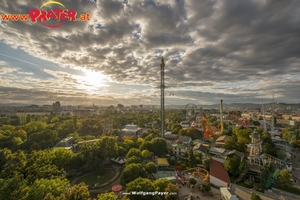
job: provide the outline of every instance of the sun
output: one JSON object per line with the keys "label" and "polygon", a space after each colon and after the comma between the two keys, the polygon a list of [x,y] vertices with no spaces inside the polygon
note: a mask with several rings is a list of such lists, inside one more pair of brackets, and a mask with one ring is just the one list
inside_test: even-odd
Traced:
{"label": "sun", "polygon": [[94,91],[98,89],[103,87],[107,87],[108,86],[107,84],[109,80],[109,78],[103,74],[101,72],[84,69],[84,71],[83,69],[84,75],[79,78],[78,80],[80,83],[81,88],[90,91]]}

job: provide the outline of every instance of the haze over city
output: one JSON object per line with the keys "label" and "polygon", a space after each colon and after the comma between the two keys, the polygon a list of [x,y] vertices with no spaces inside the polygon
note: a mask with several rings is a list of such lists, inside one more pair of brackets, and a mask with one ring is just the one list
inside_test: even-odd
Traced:
{"label": "haze over city", "polygon": [[[59,100],[64,104],[79,104],[90,102],[100,105],[109,105],[121,103],[125,105],[138,104],[159,105],[160,60],[163,56],[166,64],[165,71],[166,97],[165,104],[170,105],[184,105],[188,103],[194,103],[198,105],[217,104],[221,98],[227,103],[252,103],[271,102],[274,93],[276,102],[299,103],[300,70],[299,65],[300,18],[299,1],[272,1],[264,0],[240,1],[236,0],[226,1],[209,0],[186,1],[181,0],[147,1],[128,0],[122,1],[80,1],[62,0],[66,8],[75,10],[79,13],[90,13],[91,20],[86,22],[65,22],[63,26],[55,29],[47,28],[40,23],[8,21],[0,21],[0,97],[2,103],[46,104]],[[37,0],[23,1],[15,1],[1,0],[0,5],[0,13],[9,14],[27,13],[31,9],[40,7],[42,2]]]}

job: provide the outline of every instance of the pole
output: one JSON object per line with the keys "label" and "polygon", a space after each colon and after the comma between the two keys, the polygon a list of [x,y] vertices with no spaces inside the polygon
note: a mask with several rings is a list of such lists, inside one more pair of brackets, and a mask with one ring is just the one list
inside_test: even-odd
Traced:
{"label": "pole", "polygon": [[223,101],[221,98],[220,103],[220,116],[221,130],[221,135],[224,131],[223,116]]}
{"label": "pole", "polygon": [[165,65],[163,57],[162,56],[160,67],[161,65],[161,136],[164,137],[164,124],[165,120],[164,115],[164,87],[165,89],[164,80],[164,69]]}

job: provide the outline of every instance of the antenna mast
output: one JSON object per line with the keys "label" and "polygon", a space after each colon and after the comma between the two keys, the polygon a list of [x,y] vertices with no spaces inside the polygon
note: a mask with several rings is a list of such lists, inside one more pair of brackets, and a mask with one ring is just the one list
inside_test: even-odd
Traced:
{"label": "antenna mast", "polygon": [[262,98],[262,107],[263,121],[264,131],[267,132],[267,128],[266,123],[264,109],[264,103]]}
{"label": "antenna mast", "polygon": [[275,132],[274,131],[275,122],[274,109],[274,95],[273,93],[272,107],[272,131],[271,129],[272,133],[271,132],[272,135],[273,136]]}

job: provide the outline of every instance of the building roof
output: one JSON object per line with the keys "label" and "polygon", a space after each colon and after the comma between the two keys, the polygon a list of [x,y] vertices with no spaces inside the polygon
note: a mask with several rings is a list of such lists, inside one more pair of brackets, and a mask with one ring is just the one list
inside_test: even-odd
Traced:
{"label": "building roof", "polygon": [[200,139],[196,139],[192,141],[194,143],[192,144],[196,144],[195,145],[200,143],[204,144],[208,143]]}
{"label": "building roof", "polygon": [[220,148],[210,147],[209,152],[212,153],[223,154],[226,150],[227,149]]}
{"label": "building roof", "polygon": [[164,166],[168,166],[166,167],[170,166],[170,165],[167,159],[165,158],[157,158],[156,161],[157,166],[162,166],[160,167]]}
{"label": "building roof", "polygon": [[235,155],[241,158],[242,156],[243,158],[244,154],[236,150],[234,150],[230,151],[227,155],[227,156],[234,155]]}
{"label": "building roof", "polygon": [[113,161],[120,164],[125,164],[126,163],[126,159],[125,158],[117,157],[119,158],[110,159]]}
{"label": "building roof", "polygon": [[183,143],[187,143],[191,141],[191,137],[187,136],[178,136],[180,137],[176,140],[178,141],[182,141]]}
{"label": "building roof", "polygon": [[227,170],[225,169],[223,164],[222,163],[217,161],[213,159],[211,160],[210,169],[210,175],[229,184],[230,183],[231,183]]}
{"label": "building roof", "polygon": [[208,147],[207,146],[200,143],[198,144],[197,145],[193,147],[193,151],[199,151],[205,153],[207,153],[208,149]]}
{"label": "building roof", "polygon": [[224,141],[229,137],[226,135],[222,135],[224,136],[220,136],[216,141],[216,142],[220,142]]}
{"label": "building roof", "polygon": [[260,136],[259,135],[259,133],[255,131],[251,133],[251,136],[256,137]]}
{"label": "building roof", "polygon": [[186,146],[184,145],[179,144],[175,144],[174,143],[173,148],[186,149]]}
{"label": "building roof", "polygon": [[220,189],[222,195],[222,193],[228,198],[226,199],[233,200],[239,200],[236,195],[232,195],[228,190],[226,187],[221,187]]}

